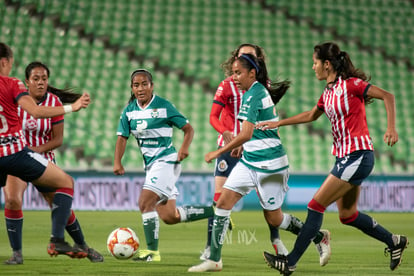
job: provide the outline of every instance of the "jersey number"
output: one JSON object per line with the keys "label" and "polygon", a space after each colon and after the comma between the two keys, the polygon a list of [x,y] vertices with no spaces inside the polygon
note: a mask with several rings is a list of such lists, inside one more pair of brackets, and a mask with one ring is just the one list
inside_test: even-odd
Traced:
{"label": "jersey number", "polygon": [[[6,118],[4,115],[0,114],[0,122],[1,124],[0,133],[4,133],[8,131],[8,126]],[[3,108],[0,104],[0,112],[4,111],[3,110]]]}

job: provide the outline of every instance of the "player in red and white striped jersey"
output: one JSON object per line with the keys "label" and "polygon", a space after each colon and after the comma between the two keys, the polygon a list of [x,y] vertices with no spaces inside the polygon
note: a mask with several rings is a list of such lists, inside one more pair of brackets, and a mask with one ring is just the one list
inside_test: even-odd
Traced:
{"label": "player in red and white striped jersey", "polygon": [[313,69],[318,80],[325,80],[327,84],[316,106],[311,110],[277,122],[263,122],[257,126],[266,129],[282,126],[309,122],[317,120],[324,112],[331,123],[334,142],[332,152],[336,157],[336,161],[329,175],[308,205],[308,214],[305,224],[296,240],[294,248],[287,257],[275,256],[265,252],[265,258],[269,265],[286,275],[293,273],[300,258],[308,247],[310,238],[314,236],[321,226],[325,209],[331,204],[336,202],[339,212],[339,216],[342,223],[359,229],[366,234],[386,244],[391,256],[390,269],[394,270],[401,263],[402,253],[408,243],[407,237],[393,234],[381,226],[370,216],[358,211],[358,201],[362,182],[372,171],[374,164],[373,148],[366,121],[365,105],[371,102],[372,98],[379,99],[384,102],[387,115],[387,127],[383,139],[389,146],[393,146],[399,140],[395,125],[396,116],[394,95],[382,89],[367,82],[368,78],[364,72],[354,67],[348,53],[340,50],[336,43],[326,43],[314,46],[313,61]]}
{"label": "player in red and white striped jersey", "polygon": [[[55,164],[55,156],[53,150],[59,147],[63,143],[64,121],[64,116],[62,115],[50,118],[35,118],[19,106],[18,113],[22,126],[24,137],[29,148],[34,151],[44,155],[46,159]],[[19,264],[23,262],[22,249],[22,235],[23,215],[22,208],[23,194],[27,187],[28,183],[15,176],[8,175],[4,189],[5,199],[5,210],[6,224],[10,243],[13,250],[13,256],[8,260],[4,262],[7,264]],[[66,104],[75,102],[81,95],[74,93],[69,89],[60,89],[50,86],[48,83],[50,72],[48,67],[44,64],[40,62],[32,62],[27,66],[25,71],[26,83],[28,87],[28,92],[38,106],[46,106],[51,107],[58,106],[62,106],[62,102]],[[76,245],[88,254],[87,256],[91,261],[98,262],[104,261],[102,255],[87,246],[79,223],[73,211],[72,211],[66,226],[66,230],[75,242]],[[43,196],[51,208],[55,193],[55,189],[35,186]]]}
{"label": "player in red and white striped jersey", "polygon": [[20,178],[25,181],[29,181],[38,186],[51,188],[56,190],[56,195],[54,196],[53,203],[56,207],[52,213],[52,233],[50,242],[48,248],[48,253],[53,256],[61,254],[72,256],[78,251],[64,241],[64,234],[65,226],[70,215],[73,193],[73,179],[58,167],[39,154],[26,147],[21,125],[17,110],[18,106],[20,106],[36,118],[56,117],[73,111],[77,111],[88,106],[90,102],[90,98],[88,94],[83,95],[74,103],[68,106],[46,107],[37,105],[27,92],[23,92],[24,84],[15,79],[7,77],[11,71],[14,59],[12,49],[7,45],[0,42],[0,186],[4,186],[6,181],[7,175],[12,175]]}

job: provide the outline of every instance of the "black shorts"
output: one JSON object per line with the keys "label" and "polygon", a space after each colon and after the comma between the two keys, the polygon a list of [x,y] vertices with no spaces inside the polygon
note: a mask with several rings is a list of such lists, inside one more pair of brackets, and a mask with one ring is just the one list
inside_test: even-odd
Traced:
{"label": "black shorts", "polygon": [[0,157],[0,186],[4,186],[6,183],[7,175],[12,175],[18,177],[23,180],[27,182],[31,182],[39,178],[44,172],[48,164],[48,160],[44,156],[29,149],[26,146],[23,150],[8,156]]}
{"label": "black shorts", "polygon": [[219,156],[216,160],[215,171],[214,176],[219,176],[228,177],[230,173],[240,159],[239,158],[235,158],[230,155],[231,152],[226,152]]}
{"label": "black shorts", "polygon": [[363,180],[367,178],[373,169],[374,165],[374,155],[373,151],[367,150],[359,150],[361,151],[356,151],[342,158],[337,158],[334,166],[330,173],[337,177],[354,185],[360,185]]}

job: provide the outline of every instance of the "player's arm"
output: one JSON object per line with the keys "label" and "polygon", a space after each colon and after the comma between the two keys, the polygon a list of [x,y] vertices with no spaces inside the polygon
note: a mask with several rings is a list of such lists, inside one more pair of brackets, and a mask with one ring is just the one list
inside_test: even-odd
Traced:
{"label": "player's arm", "polygon": [[53,124],[52,129],[51,138],[49,141],[42,145],[34,147],[31,147],[31,149],[39,153],[44,153],[55,149],[61,146],[63,142],[64,126],[63,120],[62,122],[55,124]]}
{"label": "player's arm", "polygon": [[184,137],[183,142],[181,146],[179,152],[178,150],[178,155],[177,160],[180,161],[181,161],[188,157],[189,153],[189,148],[193,138],[194,134],[194,130],[190,123],[188,123],[181,128],[181,129],[184,133]]}
{"label": "player's arm", "polygon": [[383,100],[385,107],[387,115],[387,129],[385,133],[383,138],[384,142],[391,146],[398,142],[398,134],[396,130],[396,116],[395,99],[394,95],[376,86],[372,85],[368,88],[367,96],[378,99]]}
{"label": "player's arm", "polygon": [[315,105],[312,110],[303,112],[288,118],[278,121],[270,121],[258,123],[256,127],[263,130],[272,129],[282,126],[298,124],[306,123],[314,121],[318,119],[323,113],[323,111],[319,109],[317,105]]}
{"label": "player's arm", "polygon": [[29,94],[23,95],[18,98],[18,104],[26,111],[35,118],[49,118],[58,116],[67,113],[79,111],[82,108],[86,108],[90,103],[90,98],[88,93],[84,93],[76,102],[70,105],[63,107],[65,106],[48,107],[50,106],[38,106]]}
{"label": "player's arm", "polygon": [[123,175],[125,172],[121,161],[123,156],[124,155],[127,143],[127,137],[121,136],[119,135],[117,139],[115,147],[114,160],[114,164],[113,171],[115,175]]}
{"label": "player's arm", "polygon": [[240,133],[229,143],[224,146],[225,147],[220,148],[215,151],[207,153],[205,156],[205,161],[207,162],[211,162],[211,161],[219,156],[224,153],[232,150],[242,145],[246,142],[250,140],[252,137],[255,126],[254,124],[246,120],[242,122],[242,128]]}

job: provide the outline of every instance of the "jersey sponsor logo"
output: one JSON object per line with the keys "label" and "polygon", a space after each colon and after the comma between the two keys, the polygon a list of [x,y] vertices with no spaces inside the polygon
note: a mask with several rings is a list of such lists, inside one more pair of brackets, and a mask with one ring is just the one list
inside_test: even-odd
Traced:
{"label": "jersey sponsor logo", "polygon": [[144,130],[147,128],[148,124],[146,120],[138,120],[137,123],[136,129],[138,133],[139,134],[143,134]]}
{"label": "jersey sponsor logo", "polygon": [[4,145],[8,144],[19,143],[19,138],[21,137],[17,136],[11,136],[9,137],[0,137],[0,145]]}
{"label": "jersey sponsor logo", "polygon": [[228,165],[226,161],[225,160],[221,160],[218,165],[218,171],[223,172],[224,172],[228,169]]}

